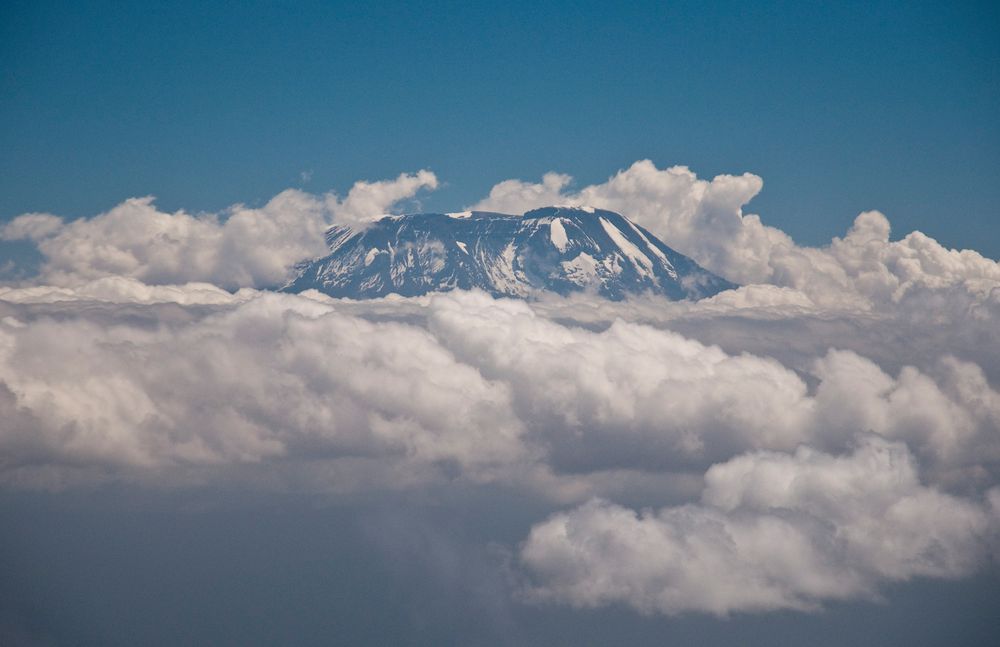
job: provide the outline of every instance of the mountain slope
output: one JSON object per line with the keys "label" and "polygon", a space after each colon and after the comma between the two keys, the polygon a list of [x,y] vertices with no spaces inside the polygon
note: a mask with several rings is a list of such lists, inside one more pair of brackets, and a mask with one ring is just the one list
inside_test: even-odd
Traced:
{"label": "mountain slope", "polygon": [[336,225],[327,232],[329,255],[299,265],[297,277],[284,288],[290,292],[315,289],[335,297],[370,298],[396,293],[407,297],[443,290],[480,288],[497,296],[527,297],[544,290],[562,294],[589,289],[613,300],[648,291],[675,299],[705,297],[735,286],[697,265],[693,260],[669,248],[652,234],[615,212],[586,208],[545,207],[517,216],[483,212],[386,216],[361,231]]}

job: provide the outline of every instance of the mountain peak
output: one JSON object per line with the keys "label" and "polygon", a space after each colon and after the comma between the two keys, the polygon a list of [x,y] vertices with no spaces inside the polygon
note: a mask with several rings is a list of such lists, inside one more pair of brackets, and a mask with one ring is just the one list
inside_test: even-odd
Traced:
{"label": "mountain peak", "polygon": [[585,218],[589,215],[593,216],[599,211],[617,216],[621,215],[614,212],[603,210],[599,210],[595,207],[587,206],[556,205],[538,208],[525,212],[521,217],[526,219],[537,218],[550,217],[561,214],[568,216],[576,216]]}
{"label": "mountain peak", "polygon": [[297,277],[284,289],[296,292],[313,288],[335,297],[372,298],[394,293],[412,297],[434,291],[480,288],[496,296],[529,297],[545,291],[566,294],[579,291],[591,291],[616,300],[628,295],[650,292],[674,299],[701,298],[735,286],[700,267],[693,260],[673,250],[648,231],[615,212],[590,207],[550,206],[529,211],[520,216],[479,211],[448,213],[423,213],[384,217],[359,230],[343,226],[332,226],[325,236],[331,252],[325,256],[299,265]]}

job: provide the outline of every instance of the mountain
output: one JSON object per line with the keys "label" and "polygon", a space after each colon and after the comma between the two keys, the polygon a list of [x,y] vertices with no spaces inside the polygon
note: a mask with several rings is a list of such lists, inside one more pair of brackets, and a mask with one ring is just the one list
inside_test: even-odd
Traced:
{"label": "mountain", "polygon": [[479,288],[496,296],[527,297],[544,290],[564,294],[589,289],[614,300],[648,291],[674,299],[698,299],[736,286],[702,268],[692,260],[670,248],[646,230],[617,213],[591,208],[545,207],[517,216],[486,212],[428,213],[383,217],[361,230],[337,225],[327,231],[328,255],[299,265],[297,277],[283,289],[296,293],[311,288],[335,297],[370,298],[396,293],[408,297],[443,290]]}

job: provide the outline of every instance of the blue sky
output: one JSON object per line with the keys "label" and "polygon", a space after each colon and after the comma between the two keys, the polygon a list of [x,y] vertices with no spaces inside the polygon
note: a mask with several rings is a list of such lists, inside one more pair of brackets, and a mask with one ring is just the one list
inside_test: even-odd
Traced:
{"label": "blue sky", "polygon": [[239,3],[79,3],[10,2],[0,12],[0,219],[32,210],[68,216],[94,215],[131,196],[154,194],[164,209],[215,210],[236,202],[259,204],[286,187],[345,191],[356,179],[377,179],[429,167],[446,185],[423,199],[424,207],[445,210],[472,203],[505,178],[536,180],[548,170],[570,173],[580,185],[599,181],[641,157],[663,166],[686,164],[702,176],[750,171],[764,177],[765,188],[749,207],[805,244],[820,244],[842,233],[860,210],[878,208],[890,217],[897,235],[919,228],[949,246],[970,247],[999,257],[1000,154],[1000,11],[993,3],[628,3],[418,3]]}

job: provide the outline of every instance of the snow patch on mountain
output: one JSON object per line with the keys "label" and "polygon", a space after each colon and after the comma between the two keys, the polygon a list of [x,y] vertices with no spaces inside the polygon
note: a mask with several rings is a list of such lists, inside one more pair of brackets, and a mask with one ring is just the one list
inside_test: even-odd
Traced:
{"label": "snow patch on mountain", "polygon": [[653,276],[653,264],[648,257],[643,254],[638,247],[631,242],[612,224],[602,217],[598,219],[604,229],[615,243],[632,262],[637,271],[644,276]]}
{"label": "snow patch on mountain", "polygon": [[565,252],[568,242],[568,238],[564,227],[560,218],[554,218],[550,224],[550,238],[554,246],[561,252]]}

